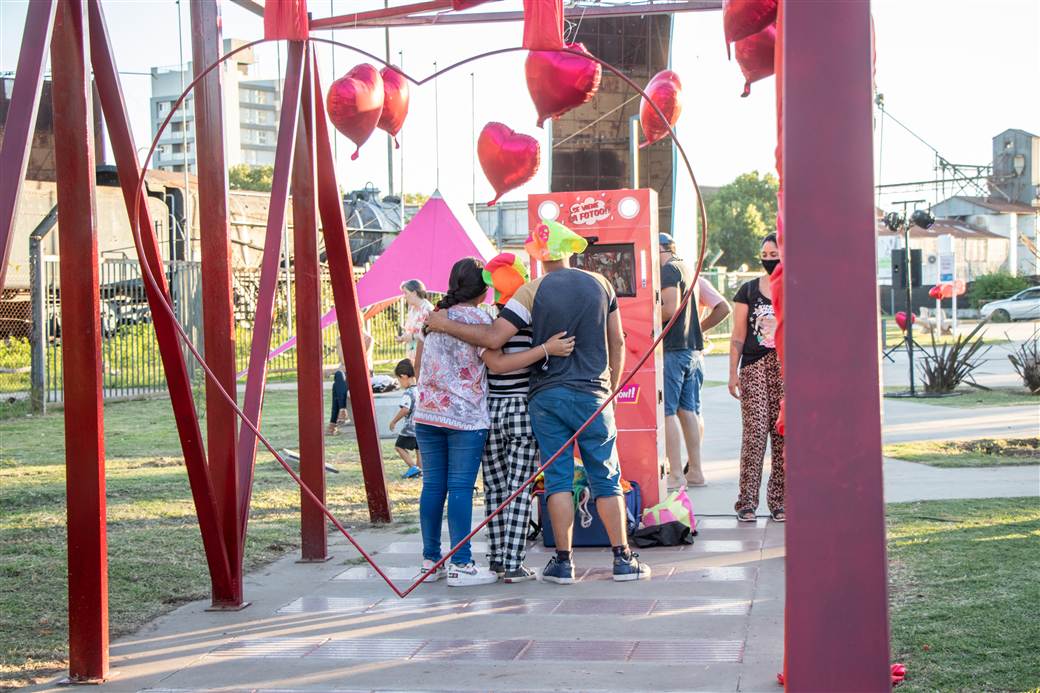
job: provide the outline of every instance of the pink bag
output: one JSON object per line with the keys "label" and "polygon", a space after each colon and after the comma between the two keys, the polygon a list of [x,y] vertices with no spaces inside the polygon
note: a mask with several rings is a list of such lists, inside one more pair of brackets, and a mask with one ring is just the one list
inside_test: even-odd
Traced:
{"label": "pink bag", "polygon": [[671,493],[660,503],[644,511],[642,518],[642,527],[651,527],[672,522],[679,522],[690,529],[691,534],[696,531],[695,514],[685,486]]}

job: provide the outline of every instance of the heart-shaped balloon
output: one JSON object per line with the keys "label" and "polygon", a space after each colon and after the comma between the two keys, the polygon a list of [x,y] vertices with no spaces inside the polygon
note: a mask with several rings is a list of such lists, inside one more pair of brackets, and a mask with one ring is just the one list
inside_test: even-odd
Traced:
{"label": "heart-shaped balloon", "polygon": [[763,30],[749,37],[737,41],[735,47],[736,59],[746,79],[742,98],[750,95],[750,85],[754,82],[774,74],[774,54],[776,38],[776,28],[773,24]]}
{"label": "heart-shaped balloon", "polygon": [[932,287],[929,291],[929,296],[933,299],[938,300],[942,298],[943,288],[940,284]]}
{"label": "heart-shaped balloon", "polygon": [[647,141],[640,144],[640,148],[644,148],[665,137],[669,134],[668,127],[651,104],[651,100],[658,107],[665,116],[668,124],[674,127],[680,115],[682,106],[680,101],[681,83],[677,74],[669,70],[665,70],[656,74],[650,81],[645,89],[646,94],[650,97],[650,101],[645,98],[641,99],[640,112],[640,123]]}
{"label": "heart-shaped balloon", "polygon": [[327,97],[327,107],[329,119],[336,129],[354,142],[357,148],[351,157],[352,161],[358,158],[360,146],[364,144],[371,135],[380,119],[384,103],[384,89],[382,77],[377,69],[369,64],[361,64],[356,66],[345,75],[331,84]]}
{"label": "heart-shaped balloon", "polygon": [[400,148],[396,136],[402,128],[409,109],[409,86],[407,80],[402,73],[392,66],[386,66],[380,72],[383,81],[384,99],[382,110],[377,126],[394,137],[395,147]]}
{"label": "heart-shaped balloon", "polygon": [[496,197],[488,205],[494,205],[503,194],[520,186],[532,179],[538,170],[540,162],[540,151],[538,141],[529,135],[517,133],[507,126],[496,122],[490,122],[484,126],[479,136],[477,144],[477,155],[486,177],[496,192]]}
{"label": "heart-shaped balloon", "polygon": [[[569,111],[588,102],[597,93],[602,77],[602,68],[599,63],[568,53],[553,51],[530,51],[525,62],[525,72],[528,89],[539,116],[536,124],[541,127],[547,118],[557,118]],[[589,54],[583,43],[570,43],[565,48]]]}
{"label": "heart-shaped balloon", "polygon": [[728,52],[729,44],[751,36],[761,31],[775,22],[777,16],[778,0],[724,0],[722,9],[725,37]]}
{"label": "heart-shaped balloon", "polygon": [[[907,315],[904,311],[900,311],[895,314],[895,320],[898,326],[901,331],[906,331],[907,327]],[[916,322],[916,315],[911,313],[910,319],[911,323]]]}

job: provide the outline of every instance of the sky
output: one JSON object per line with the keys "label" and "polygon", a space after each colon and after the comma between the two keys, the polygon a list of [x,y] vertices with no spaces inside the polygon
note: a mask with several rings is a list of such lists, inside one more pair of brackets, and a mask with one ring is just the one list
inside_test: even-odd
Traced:
{"label": "sky", "polygon": [[[992,137],[1010,127],[1040,134],[1040,4],[1040,0],[875,0],[872,5],[876,28],[877,84],[889,112],[955,163],[990,163]],[[547,134],[539,129],[523,76],[523,54],[518,52],[474,62],[412,91],[411,108],[393,163],[395,192],[403,189],[417,194],[440,190],[465,202],[490,200],[494,193],[473,159],[474,136],[487,121],[500,121],[545,143]],[[749,98],[740,98],[743,80],[736,62],[727,61],[719,12],[694,12],[675,15],[672,67],[682,77],[684,110],[678,127],[700,183],[720,186],[744,172],[773,170],[775,139],[773,78],[753,84]],[[180,12],[185,62],[191,57],[187,0],[103,0],[119,70],[130,73],[179,64],[178,16]],[[417,77],[482,51],[521,43],[520,23],[394,29],[390,35],[392,60]],[[934,152],[887,118],[882,133],[879,120],[875,126],[875,166],[877,183],[933,179]],[[387,192],[387,137],[378,130],[364,146],[357,162],[348,159],[354,147],[342,136],[337,137],[337,167],[341,187],[354,190],[370,183]],[[28,0],[0,0],[0,71],[15,70]],[[122,82],[138,147],[147,147],[151,136],[148,115],[150,77],[124,73]],[[251,40],[262,36],[262,20],[226,0],[222,3],[225,37]],[[318,47],[323,86],[365,59],[346,49]],[[385,48],[382,29],[337,30],[333,38],[381,55]],[[310,0],[310,9],[315,18],[383,4],[372,0]],[[259,47],[257,77],[277,77],[278,60],[273,45]],[[547,189],[547,166],[533,180],[503,199],[517,199]],[[930,191],[902,192],[885,197],[882,207],[898,199],[933,197]],[[520,5],[516,0],[506,0],[497,8]]]}

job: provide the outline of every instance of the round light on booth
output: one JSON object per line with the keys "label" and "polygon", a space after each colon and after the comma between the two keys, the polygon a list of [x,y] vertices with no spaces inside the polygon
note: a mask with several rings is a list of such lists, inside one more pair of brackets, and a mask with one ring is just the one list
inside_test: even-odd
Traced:
{"label": "round light on booth", "polygon": [[548,200],[541,202],[538,208],[538,215],[543,220],[552,221],[558,218],[560,210],[559,206],[555,202]]}
{"label": "round light on booth", "polygon": [[619,215],[626,219],[633,219],[639,214],[641,207],[639,201],[635,198],[630,196],[622,199],[619,203],[617,209]]}

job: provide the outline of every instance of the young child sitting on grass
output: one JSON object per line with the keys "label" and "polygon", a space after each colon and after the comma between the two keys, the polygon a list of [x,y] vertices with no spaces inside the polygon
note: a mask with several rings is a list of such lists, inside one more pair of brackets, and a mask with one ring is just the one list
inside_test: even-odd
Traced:
{"label": "young child sitting on grass", "polygon": [[416,375],[411,360],[406,358],[399,362],[395,367],[394,374],[398,379],[403,391],[399,409],[389,424],[389,428],[392,432],[399,421],[404,420],[404,424],[395,443],[395,448],[400,457],[409,466],[401,478],[414,478],[422,475],[422,465],[415,432],[414,414],[417,400]]}

